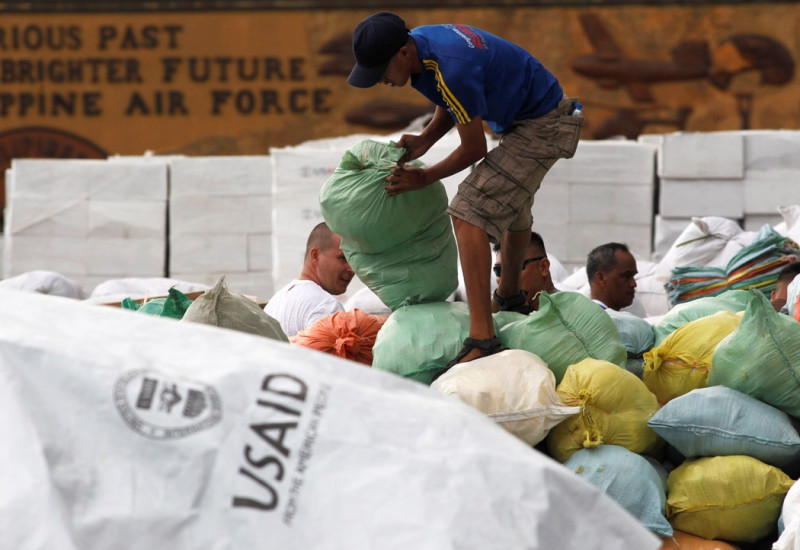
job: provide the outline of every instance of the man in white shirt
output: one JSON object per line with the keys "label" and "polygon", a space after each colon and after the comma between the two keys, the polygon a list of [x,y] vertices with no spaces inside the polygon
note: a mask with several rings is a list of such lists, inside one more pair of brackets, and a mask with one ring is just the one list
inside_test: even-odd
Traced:
{"label": "man in white shirt", "polygon": [[308,238],[303,266],[299,276],[274,294],[265,307],[265,312],[279,322],[286,335],[290,338],[322,317],[344,310],[343,306],[335,297],[345,292],[354,275],[341,249],[341,238],[330,230],[326,223],[322,222],[313,229]]}
{"label": "man in white shirt", "polygon": [[637,284],[635,278],[638,272],[635,258],[625,244],[610,242],[597,247],[589,253],[586,267],[587,275],[590,286],[590,298],[604,309],[612,309],[618,311],[631,305],[634,299]]}

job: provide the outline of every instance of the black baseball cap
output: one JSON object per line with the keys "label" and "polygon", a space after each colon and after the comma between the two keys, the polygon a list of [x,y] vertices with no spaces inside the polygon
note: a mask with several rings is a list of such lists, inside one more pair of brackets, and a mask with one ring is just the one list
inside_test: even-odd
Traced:
{"label": "black baseball cap", "polygon": [[407,43],[409,31],[404,21],[394,13],[386,12],[379,12],[368,17],[358,24],[353,35],[353,52],[357,62],[348,78],[348,84],[356,87],[365,88],[373,86],[379,82],[385,71],[392,57]]}

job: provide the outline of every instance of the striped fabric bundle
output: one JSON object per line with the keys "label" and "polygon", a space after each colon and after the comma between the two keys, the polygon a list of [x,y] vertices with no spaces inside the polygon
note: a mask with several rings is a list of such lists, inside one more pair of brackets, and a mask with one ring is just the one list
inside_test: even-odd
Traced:
{"label": "striped fabric bundle", "polygon": [[764,225],[753,243],[739,251],[729,262],[725,269],[697,266],[678,267],[673,270],[670,279],[665,285],[670,303],[674,305],[703,297],[718,295],[728,290],[758,288],[765,292],[769,292],[774,289],[779,272],[783,266],[796,260],[800,252],[800,246],[793,241],[779,234],[770,225]]}

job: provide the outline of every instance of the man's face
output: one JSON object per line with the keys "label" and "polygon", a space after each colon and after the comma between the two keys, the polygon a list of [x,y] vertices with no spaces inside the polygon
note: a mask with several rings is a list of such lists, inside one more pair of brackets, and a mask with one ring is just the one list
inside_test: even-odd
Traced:
{"label": "man's face", "polygon": [[634,299],[636,285],[635,276],[638,272],[635,259],[632,254],[621,250],[616,250],[614,254],[616,265],[610,270],[602,273],[604,277],[603,284],[604,295],[601,299],[608,307],[615,310],[619,310],[631,305]]}
{"label": "man's face", "polygon": [[334,245],[323,251],[319,251],[317,271],[321,287],[332,295],[339,295],[344,293],[354,276],[354,272],[350,267],[341,248],[341,239],[338,235],[334,235]]}
{"label": "man's face", "polygon": [[[549,260],[536,248],[531,246],[527,250],[523,262],[524,266],[520,278],[520,289],[527,291],[528,305],[536,307],[539,299],[535,299],[537,293],[543,290],[547,290],[551,287],[548,280],[549,272]],[[502,260],[502,251],[496,252],[496,264],[501,264]],[[499,284],[500,277],[496,277],[498,284]]]}
{"label": "man's face", "polygon": [[780,311],[786,303],[788,295],[788,288],[790,281],[784,280],[779,280],[776,285],[776,287],[771,294],[771,303],[776,311]]}
{"label": "man's face", "polygon": [[394,87],[403,87],[408,81],[411,74],[406,48],[402,48],[392,58],[379,83]]}

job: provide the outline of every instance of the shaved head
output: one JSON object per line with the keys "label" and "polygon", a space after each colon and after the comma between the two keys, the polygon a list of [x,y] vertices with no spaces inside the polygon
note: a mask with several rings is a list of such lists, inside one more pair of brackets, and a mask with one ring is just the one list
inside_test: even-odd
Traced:
{"label": "shaved head", "polygon": [[305,258],[307,259],[313,247],[315,247],[324,252],[334,246],[335,242],[335,235],[324,221],[314,227],[309,235],[307,242],[305,253]]}

